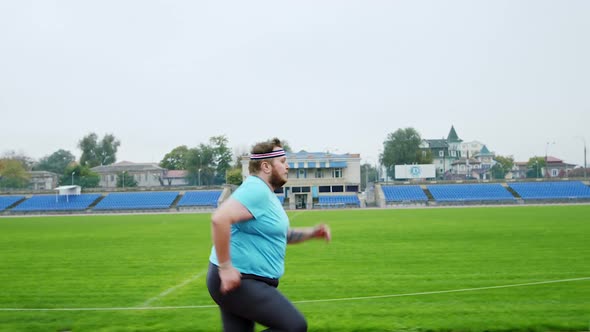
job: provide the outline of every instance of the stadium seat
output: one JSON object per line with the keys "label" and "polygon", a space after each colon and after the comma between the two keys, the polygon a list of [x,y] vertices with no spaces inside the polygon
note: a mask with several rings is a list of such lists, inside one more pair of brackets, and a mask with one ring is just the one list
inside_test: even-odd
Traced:
{"label": "stadium seat", "polygon": [[185,193],[178,203],[177,205],[178,207],[201,206],[208,206],[217,207],[219,198],[222,192],[223,191],[190,191]]}
{"label": "stadium seat", "polygon": [[5,210],[10,206],[22,199],[25,197],[23,196],[0,196],[0,212]]}
{"label": "stadium seat", "polygon": [[581,199],[590,198],[590,187],[587,186],[580,181],[568,181],[558,182],[554,181],[552,182],[533,182],[511,183],[508,185],[520,195],[522,199],[527,200],[552,199]]}
{"label": "stadium seat", "polygon": [[95,206],[93,210],[112,210],[155,209],[165,209],[170,207],[178,195],[178,192],[142,192],[140,193],[136,192],[134,193],[111,193],[108,195]]}
{"label": "stadium seat", "polygon": [[318,197],[318,203],[315,205],[321,208],[332,208],[352,206],[356,207],[360,207],[360,201],[356,195],[327,195]]}
{"label": "stadium seat", "polygon": [[398,186],[383,186],[382,190],[384,194],[386,202],[424,202],[428,200],[426,195],[420,186],[416,185],[402,185]]}
{"label": "stadium seat", "polygon": [[16,206],[12,211],[24,212],[43,211],[78,211],[86,209],[102,195],[100,194],[82,194],[78,195],[35,195]]}
{"label": "stadium seat", "polygon": [[437,185],[431,185],[427,186],[434,199],[442,202],[446,201],[450,202],[471,201],[514,201],[515,197],[505,188],[501,184],[496,183],[492,184],[459,184]]}

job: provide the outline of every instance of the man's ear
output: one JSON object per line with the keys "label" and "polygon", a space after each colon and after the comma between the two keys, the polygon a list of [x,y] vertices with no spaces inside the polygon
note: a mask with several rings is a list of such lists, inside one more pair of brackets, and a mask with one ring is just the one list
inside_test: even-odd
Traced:
{"label": "man's ear", "polygon": [[261,168],[264,173],[269,174],[272,172],[272,167],[269,161],[263,161],[261,164]]}

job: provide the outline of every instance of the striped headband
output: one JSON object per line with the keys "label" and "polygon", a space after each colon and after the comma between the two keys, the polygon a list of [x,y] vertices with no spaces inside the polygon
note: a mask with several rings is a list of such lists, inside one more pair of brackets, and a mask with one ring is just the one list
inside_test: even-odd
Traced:
{"label": "striped headband", "polygon": [[284,156],[286,155],[285,151],[282,149],[278,150],[275,150],[267,153],[255,154],[251,154],[250,156],[250,160],[257,160],[268,159],[277,157]]}

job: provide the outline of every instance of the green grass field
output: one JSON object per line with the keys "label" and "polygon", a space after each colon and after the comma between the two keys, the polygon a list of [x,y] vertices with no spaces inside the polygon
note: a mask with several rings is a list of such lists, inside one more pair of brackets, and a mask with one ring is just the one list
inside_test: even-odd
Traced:
{"label": "green grass field", "polygon": [[[590,279],[455,292],[435,293],[443,291],[590,277],[590,206],[553,206],[360,210],[290,212],[292,227],[307,226],[323,221],[331,225],[334,240],[329,244],[318,241],[288,246],[286,270],[280,288],[307,317],[311,331],[590,331]],[[208,306],[213,304],[205,287],[205,273],[211,245],[208,214],[0,218],[0,331],[220,331],[218,308]],[[6,311],[7,308],[22,309],[102,308],[107,310]],[[155,310],[130,310],[146,306],[159,308]]]}

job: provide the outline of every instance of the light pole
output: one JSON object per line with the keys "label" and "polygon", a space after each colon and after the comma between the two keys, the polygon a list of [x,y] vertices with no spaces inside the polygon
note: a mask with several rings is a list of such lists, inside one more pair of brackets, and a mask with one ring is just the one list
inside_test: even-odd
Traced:
{"label": "light pole", "polygon": [[198,170],[198,184],[200,188],[201,185],[201,171],[202,171],[200,167]]}
{"label": "light pole", "polygon": [[548,177],[549,176],[548,163],[548,148],[550,144],[555,144],[555,142],[547,142],[546,145],[545,162],[545,173],[544,177]]}
{"label": "light pole", "polygon": [[581,136],[577,136],[577,138],[579,138],[583,141],[584,147],[584,178],[586,181],[587,177],[587,158],[586,160],[587,153],[586,146],[586,142],[585,138]]}
{"label": "light pole", "polygon": [[76,171],[72,172],[71,176],[72,174],[72,185],[74,185],[74,176],[75,172]]}

